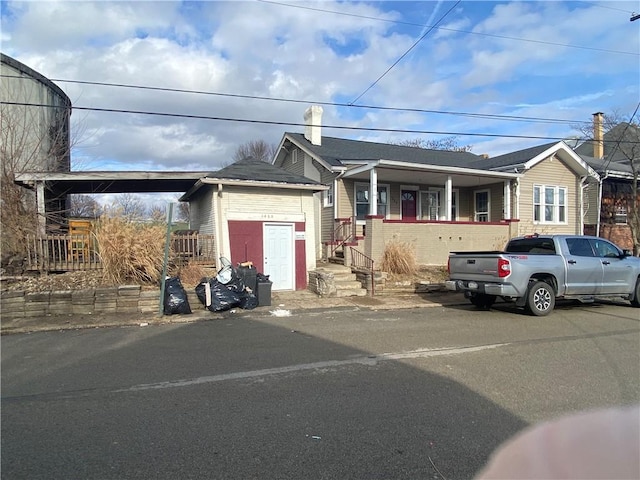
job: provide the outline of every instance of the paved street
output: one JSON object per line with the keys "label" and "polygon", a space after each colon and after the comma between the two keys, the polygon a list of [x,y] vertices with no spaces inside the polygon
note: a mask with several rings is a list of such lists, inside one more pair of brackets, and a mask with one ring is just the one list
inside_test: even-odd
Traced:
{"label": "paved street", "polygon": [[357,309],[297,311],[291,318],[247,313],[198,323],[19,334],[2,336],[2,478],[133,478],[281,478],[338,479],[471,478],[498,444],[528,425],[572,411],[640,402],[640,311],[623,305],[601,303],[588,306],[562,305],[549,317],[532,317],[518,313],[508,305],[499,304],[489,312],[475,310],[471,305],[380,311]]}

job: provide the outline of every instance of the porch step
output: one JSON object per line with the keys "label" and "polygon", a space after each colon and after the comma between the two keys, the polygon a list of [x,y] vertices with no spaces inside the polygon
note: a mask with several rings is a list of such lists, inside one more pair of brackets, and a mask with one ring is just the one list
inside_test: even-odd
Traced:
{"label": "porch step", "polygon": [[351,268],[343,265],[331,262],[323,262],[317,264],[315,272],[320,273],[333,275],[333,284],[335,288],[335,296],[339,297],[360,296],[367,296],[367,291],[357,279],[356,274],[351,272]]}

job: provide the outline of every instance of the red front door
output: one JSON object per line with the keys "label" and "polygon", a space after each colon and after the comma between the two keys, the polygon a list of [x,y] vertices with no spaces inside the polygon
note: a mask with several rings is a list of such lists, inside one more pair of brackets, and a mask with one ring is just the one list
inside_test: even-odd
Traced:
{"label": "red front door", "polygon": [[401,192],[402,206],[402,219],[406,221],[416,220],[417,216],[417,192],[412,190],[404,190]]}

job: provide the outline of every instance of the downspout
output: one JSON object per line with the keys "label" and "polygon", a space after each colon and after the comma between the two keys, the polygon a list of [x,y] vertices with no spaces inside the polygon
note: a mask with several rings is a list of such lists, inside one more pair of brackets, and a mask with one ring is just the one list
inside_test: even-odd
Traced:
{"label": "downspout", "polygon": [[218,258],[222,257],[222,231],[223,233],[222,224],[223,222],[221,200],[223,192],[223,187],[221,183],[217,183],[216,208],[216,216],[217,220],[215,226],[217,231],[216,234],[216,242],[217,254]]}
{"label": "downspout", "polygon": [[580,215],[579,230],[578,235],[584,235],[584,217],[585,213],[584,208],[584,191],[587,186],[585,182],[588,177],[586,176],[581,176],[579,181],[580,197]]}
{"label": "downspout", "polygon": [[520,219],[520,194],[521,196],[520,189],[520,178],[516,178],[515,181],[515,217],[513,218]]}
{"label": "downspout", "polygon": [[603,188],[603,184],[604,180],[608,178],[609,175],[608,172],[605,172],[604,176],[601,176],[599,181],[598,188],[598,203],[597,214],[596,233],[595,231],[596,236],[600,236],[601,220],[601,216]]}

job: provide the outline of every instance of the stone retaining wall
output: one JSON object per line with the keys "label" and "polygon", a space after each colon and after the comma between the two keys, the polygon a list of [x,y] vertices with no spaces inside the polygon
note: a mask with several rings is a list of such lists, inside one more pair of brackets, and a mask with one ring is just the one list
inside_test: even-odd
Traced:
{"label": "stone retaining wall", "polygon": [[[138,285],[124,285],[116,287],[105,287],[93,289],[70,291],[57,291],[34,293],[29,293],[22,291],[5,291],[0,294],[0,315],[7,320],[22,318],[31,318],[52,315],[62,315],[123,314],[142,313],[159,314],[160,289],[144,290]],[[187,291],[189,303],[192,309],[200,307],[201,303],[195,293]]]}

